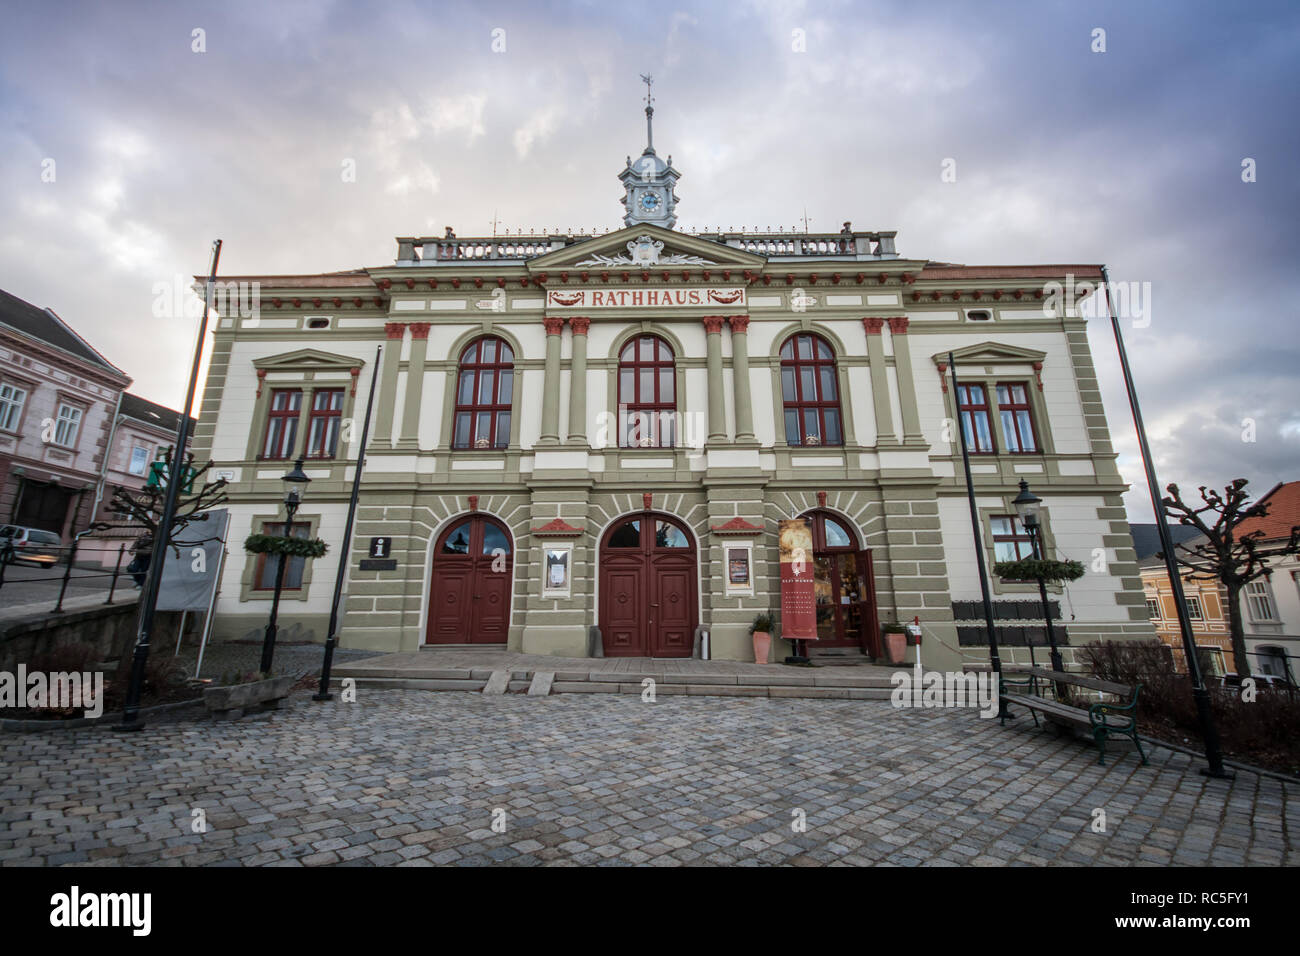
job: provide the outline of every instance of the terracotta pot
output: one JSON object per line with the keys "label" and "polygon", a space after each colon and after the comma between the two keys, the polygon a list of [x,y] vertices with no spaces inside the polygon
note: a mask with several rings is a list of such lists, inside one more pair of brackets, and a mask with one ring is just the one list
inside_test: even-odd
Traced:
{"label": "terracotta pot", "polygon": [[907,634],[903,632],[892,632],[886,631],[884,636],[886,655],[890,664],[897,665],[904,663],[907,645]]}
{"label": "terracotta pot", "polygon": [[755,662],[762,664],[768,663],[771,640],[771,633],[760,631],[754,631],[752,634]]}

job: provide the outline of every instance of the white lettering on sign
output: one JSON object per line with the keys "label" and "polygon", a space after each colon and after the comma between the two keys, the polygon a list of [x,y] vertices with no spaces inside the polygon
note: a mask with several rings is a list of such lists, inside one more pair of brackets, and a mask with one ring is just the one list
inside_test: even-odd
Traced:
{"label": "white lettering on sign", "polygon": [[547,294],[547,308],[566,308],[589,309],[637,307],[671,307],[747,306],[745,287],[661,289],[628,288],[598,289],[551,290]]}

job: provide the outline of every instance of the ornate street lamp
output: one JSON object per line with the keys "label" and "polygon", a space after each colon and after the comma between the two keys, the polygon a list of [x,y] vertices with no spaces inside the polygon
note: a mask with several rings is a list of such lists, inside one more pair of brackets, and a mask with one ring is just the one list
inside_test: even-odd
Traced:
{"label": "ornate street lamp", "polygon": [[[286,539],[292,537],[294,517],[306,493],[307,486],[311,480],[302,469],[304,458],[300,456],[296,461],[293,469],[281,478],[286,490],[284,502],[287,517],[285,535]],[[265,631],[260,669],[263,674],[270,674],[277,629],[278,610],[288,557],[282,550],[278,556],[279,562],[277,567],[273,601],[268,624]]]}
{"label": "ornate street lamp", "polygon": [[[1035,560],[1043,560],[1045,549],[1042,539],[1042,529],[1040,519],[1041,499],[1030,491],[1027,480],[1021,479],[1019,483],[1020,491],[1012,503],[1022,524],[1030,538],[1032,554]],[[1058,672],[1064,672],[1063,662],[1056,642],[1044,577],[1040,573],[1035,575],[1039,588],[1042,606],[1050,647],[1050,658],[1052,669]]]}

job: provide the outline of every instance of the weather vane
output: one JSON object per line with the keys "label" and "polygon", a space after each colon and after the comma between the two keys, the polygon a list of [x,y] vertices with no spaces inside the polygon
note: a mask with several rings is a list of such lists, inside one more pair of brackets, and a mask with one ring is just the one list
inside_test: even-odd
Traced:
{"label": "weather vane", "polygon": [[647,91],[646,100],[647,106],[652,106],[653,102],[652,89],[653,78],[651,74],[644,74],[640,76],[641,81],[645,83],[647,87]]}

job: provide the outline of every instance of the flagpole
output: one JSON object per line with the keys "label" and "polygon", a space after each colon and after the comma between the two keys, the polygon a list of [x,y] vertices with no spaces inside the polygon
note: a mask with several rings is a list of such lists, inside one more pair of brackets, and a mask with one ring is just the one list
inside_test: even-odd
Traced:
{"label": "flagpole", "polygon": [[338,613],[345,576],[348,566],[351,541],[356,511],[358,506],[360,480],[363,469],[378,372],[383,345],[377,347],[357,461],[355,468],[349,508],[342,543],[340,547],[338,566],[318,691],[312,699],[319,702],[332,699],[329,686],[333,655],[337,642]]}
{"label": "flagpole", "polygon": [[1165,513],[1129,363],[1120,326],[1110,293],[1110,285],[1107,268],[1103,265],[1101,269],[1103,287],[1139,445],[1158,533],[1179,621],[1181,637],[1191,679],[1193,696],[1209,766],[1201,772],[1213,778],[1230,778],[1235,775],[1224,769],[1218,734],[1210,706],[1209,695],[1203,680],[1174,547],[1165,519]]}
{"label": "flagpole", "polygon": [[144,726],[139,719],[139,706],[163,568],[165,564],[165,551],[170,542],[172,524],[175,518],[180,489],[185,480],[185,456],[190,434],[190,413],[194,400],[218,265],[223,240],[217,239],[213,244],[209,273],[205,285],[204,309],[201,317],[186,396],[179,419],[164,501],[145,587],[141,597],[137,637],[122,722],[113,728],[119,731],[138,731]]}

